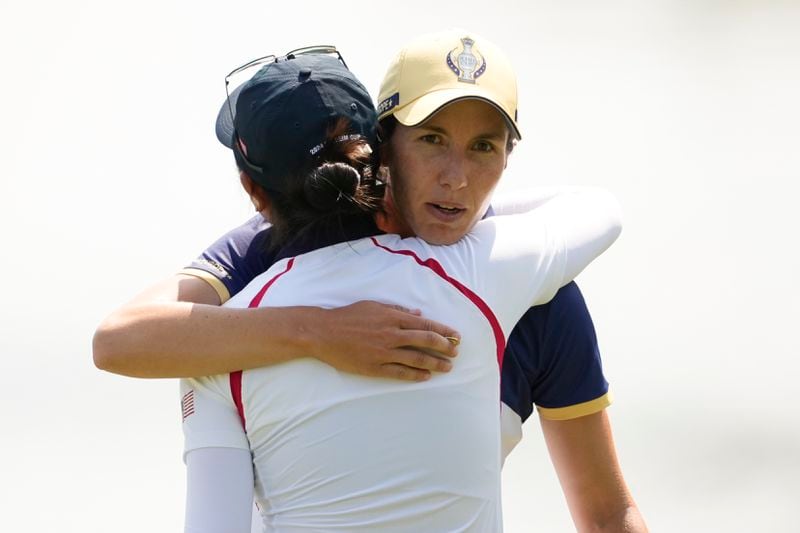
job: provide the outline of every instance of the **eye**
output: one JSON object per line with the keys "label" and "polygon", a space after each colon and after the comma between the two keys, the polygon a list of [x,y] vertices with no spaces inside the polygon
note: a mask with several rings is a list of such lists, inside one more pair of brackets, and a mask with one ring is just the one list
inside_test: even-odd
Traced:
{"label": "eye", "polygon": [[433,144],[440,144],[442,143],[442,139],[440,135],[436,134],[427,134],[420,137],[420,140],[426,143]]}
{"label": "eye", "polygon": [[491,152],[495,150],[494,144],[488,141],[482,140],[476,142],[473,146],[474,150],[482,152]]}

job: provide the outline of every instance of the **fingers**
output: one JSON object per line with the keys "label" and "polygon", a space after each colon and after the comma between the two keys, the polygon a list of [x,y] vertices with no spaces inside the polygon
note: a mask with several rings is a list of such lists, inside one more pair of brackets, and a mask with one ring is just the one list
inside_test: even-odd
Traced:
{"label": "fingers", "polygon": [[[451,357],[455,356],[458,352],[456,347],[460,344],[461,336],[456,330],[439,322],[422,317],[419,309],[410,309],[399,305],[381,304],[377,302],[358,302],[362,304],[376,305],[380,307],[393,309],[401,314],[392,318],[400,329],[409,332],[408,336],[404,338],[402,343],[394,346],[407,345],[411,347],[432,350]],[[377,316],[377,308],[372,308],[373,317]]]}
{"label": "fingers", "polygon": [[381,308],[388,308],[403,314],[395,318],[399,321],[399,327],[403,329],[431,331],[449,339],[453,344],[457,345],[460,341],[460,335],[457,331],[450,327],[430,319],[422,318],[422,313],[420,309],[411,309],[400,305],[392,304],[384,304],[379,302],[369,301],[360,301],[347,307],[361,307],[368,316],[379,316]]}
{"label": "fingers", "polygon": [[381,365],[380,377],[415,382],[428,381],[431,377],[431,373],[428,371],[410,367],[397,363],[388,363]]}
{"label": "fingers", "polygon": [[[411,309],[398,305],[389,305],[389,307],[398,311],[410,314],[416,316],[421,316],[421,310],[419,309]],[[382,304],[380,305],[384,305],[386,304]]]}
{"label": "fingers", "polygon": [[453,336],[446,336],[445,339],[453,345],[457,347],[460,343],[460,338]]}
{"label": "fingers", "polygon": [[461,336],[456,330],[438,322],[422,317],[418,309],[414,310],[398,305],[384,304],[372,301],[361,301],[331,312],[335,312],[334,327],[326,328],[330,333],[328,340],[321,344],[325,349],[315,356],[341,370],[369,376],[383,377],[408,381],[421,381],[430,379],[432,372],[449,372],[452,367],[451,359],[457,355]]}
{"label": "fingers", "polygon": [[391,357],[392,363],[396,363],[413,369],[440,372],[449,372],[452,368],[452,362],[446,358],[413,349],[401,348],[392,351]]}
{"label": "fingers", "polygon": [[452,344],[457,346],[460,342],[461,334],[450,327],[435,321],[418,316],[409,316],[404,318],[400,322],[400,328],[407,330],[417,330],[431,332],[445,339]]}
{"label": "fingers", "polygon": [[401,330],[398,334],[396,346],[400,346],[417,350],[422,350],[428,352],[435,352],[435,355],[451,358],[457,356],[459,351],[458,345],[460,342],[459,337],[445,336],[432,331],[420,330]]}

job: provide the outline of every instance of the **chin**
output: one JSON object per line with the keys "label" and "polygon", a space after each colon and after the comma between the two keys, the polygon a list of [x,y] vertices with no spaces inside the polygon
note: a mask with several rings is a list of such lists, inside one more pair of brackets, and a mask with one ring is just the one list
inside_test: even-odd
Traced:
{"label": "chin", "polygon": [[450,229],[446,230],[434,229],[428,229],[417,233],[417,237],[418,237],[433,245],[450,245],[459,241],[466,233]]}

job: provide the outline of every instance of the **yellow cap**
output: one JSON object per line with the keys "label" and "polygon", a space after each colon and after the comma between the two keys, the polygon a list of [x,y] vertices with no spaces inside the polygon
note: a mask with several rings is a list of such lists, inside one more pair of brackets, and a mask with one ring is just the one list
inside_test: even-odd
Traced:
{"label": "yellow cap", "polygon": [[517,123],[517,92],[516,77],[507,57],[497,46],[480,36],[463,30],[450,30],[419,37],[403,48],[391,63],[381,85],[378,101],[379,120],[392,114],[402,125],[415,126],[423,122],[447,104],[463,99],[472,98],[483,100],[493,105],[503,113],[517,138],[522,138]]}

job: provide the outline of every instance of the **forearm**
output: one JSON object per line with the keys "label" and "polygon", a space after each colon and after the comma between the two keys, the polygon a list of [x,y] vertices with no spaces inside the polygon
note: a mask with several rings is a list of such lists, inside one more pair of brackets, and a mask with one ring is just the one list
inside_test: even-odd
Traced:
{"label": "forearm", "polygon": [[185,522],[184,533],[250,533],[253,496],[253,468],[249,450],[229,448],[204,448],[191,451],[186,455],[187,477]]}
{"label": "forearm", "polygon": [[[523,217],[529,225],[545,224],[553,234],[560,236],[567,251],[560,287],[573,279],[592,261],[602,253],[614,242],[621,232],[622,222],[619,204],[609,192],[595,187],[538,187],[516,191],[512,194],[498,195],[492,203],[495,214],[499,215],[496,223],[502,224],[504,220],[519,220]],[[519,215],[508,219],[508,215]]]}
{"label": "forearm", "polygon": [[492,198],[491,204],[494,215],[501,216],[519,214],[528,212],[542,206],[562,194],[583,190],[583,187],[531,187],[501,192],[496,193]]}
{"label": "forearm", "polygon": [[[619,203],[609,192],[594,188],[588,188],[568,193],[572,196],[570,203],[574,210],[558,221],[563,232],[565,244],[568,250],[563,282],[565,284],[572,280],[589,264],[613,244],[622,230],[622,216]],[[557,201],[555,199],[542,209],[554,208]]]}
{"label": "forearm", "polygon": [[590,263],[606,250],[619,236],[622,226],[621,210],[617,200],[608,192],[602,189],[586,187],[569,189],[555,196],[534,211],[544,214],[551,225],[562,238],[567,251],[561,286],[572,280]]}
{"label": "forearm", "polygon": [[607,413],[603,411],[569,420],[551,420],[540,418],[547,446],[566,498],[569,509],[577,530],[583,532],[643,533],[648,531],[643,519],[626,484],[617,457]]}
{"label": "forearm", "polygon": [[581,523],[576,522],[576,530],[580,533],[646,533],[649,531],[638,509],[635,504],[631,503],[630,506],[602,519],[593,519],[585,520]]}
{"label": "forearm", "polygon": [[220,298],[206,281],[189,276],[175,276],[152,287],[111,314],[96,330],[93,345],[94,365],[103,370],[135,377],[197,377],[271,365],[302,357],[314,357],[342,371],[364,375],[416,381],[428,379],[433,371],[446,372],[452,364],[444,359],[457,355],[457,346],[448,339],[459,337],[459,333],[446,326],[426,319],[415,312],[376,302],[358,302],[337,309],[324,309],[315,307],[247,308],[219,307]]}
{"label": "forearm", "polygon": [[115,373],[137,377],[187,377],[217,374],[279,363],[308,353],[312,333],[306,325],[320,323],[325,310],[309,307],[240,309],[182,302],[148,302],[129,305],[112,315],[98,328],[93,341],[94,361],[99,368]]}

